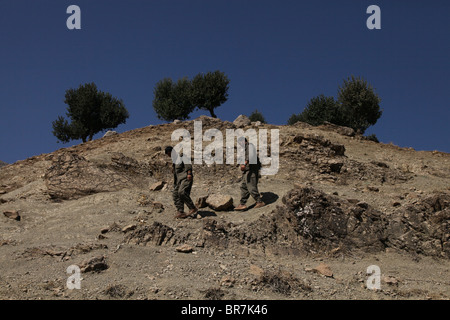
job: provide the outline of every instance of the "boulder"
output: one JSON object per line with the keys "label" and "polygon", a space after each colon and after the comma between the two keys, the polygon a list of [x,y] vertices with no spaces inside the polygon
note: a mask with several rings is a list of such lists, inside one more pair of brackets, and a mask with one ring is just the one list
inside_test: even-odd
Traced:
{"label": "boulder", "polygon": [[218,194],[212,194],[207,197],[206,202],[208,206],[212,209],[216,211],[223,211],[230,210],[233,206],[233,199],[231,196]]}
{"label": "boulder", "polygon": [[322,263],[313,269],[313,271],[324,276],[329,277],[333,277],[333,273],[329,266],[327,264],[323,263]]}
{"label": "boulder", "polygon": [[15,211],[6,211],[2,213],[8,218],[11,219],[18,221],[20,221],[21,218],[18,212],[14,210]]}
{"label": "boulder", "polygon": [[128,233],[127,232],[135,230],[137,226],[136,224],[131,224],[129,225],[128,225],[123,228],[122,227],[122,232],[124,233]]}
{"label": "boulder", "polygon": [[243,128],[243,127],[251,125],[251,121],[250,120],[247,116],[243,115],[239,115],[233,122],[234,125],[238,128]]}
{"label": "boulder", "polygon": [[108,269],[109,267],[106,262],[106,260],[104,256],[99,256],[101,257],[95,257],[85,260],[79,265],[81,272],[85,273],[86,272],[99,272]]}
{"label": "boulder", "polygon": [[193,251],[193,247],[187,244],[183,244],[183,245],[177,247],[176,250],[178,252],[187,253],[191,253]]}
{"label": "boulder", "polygon": [[208,205],[206,201],[208,197],[209,196],[202,196],[204,197],[199,197],[196,202],[197,209],[198,208],[206,208]]}
{"label": "boulder", "polygon": [[157,182],[156,182],[150,186],[150,191],[156,191],[160,190],[164,187],[165,183],[164,181],[159,181]]}

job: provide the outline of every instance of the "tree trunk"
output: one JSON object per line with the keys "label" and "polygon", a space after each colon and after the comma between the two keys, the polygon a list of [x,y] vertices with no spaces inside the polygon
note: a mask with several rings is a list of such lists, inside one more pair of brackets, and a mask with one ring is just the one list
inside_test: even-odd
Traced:
{"label": "tree trunk", "polygon": [[212,109],[209,109],[210,115],[211,113],[211,117],[216,118],[217,118],[217,117],[214,112],[214,108],[210,108]]}

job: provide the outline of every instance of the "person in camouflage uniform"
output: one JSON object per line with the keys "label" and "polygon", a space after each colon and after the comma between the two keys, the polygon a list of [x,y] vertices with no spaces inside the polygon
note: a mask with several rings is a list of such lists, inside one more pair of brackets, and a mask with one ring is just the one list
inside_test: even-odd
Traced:
{"label": "person in camouflage uniform", "polygon": [[[188,217],[197,213],[198,210],[194,204],[190,196],[193,181],[192,164],[185,164],[182,160],[182,155],[178,155],[171,145],[165,148],[165,154],[171,158],[173,163],[172,169],[174,177],[173,193],[172,194],[174,203],[177,209],[177,213],[175,217],[179,219],[183,219]],[[184,211],[184,207],[185,203],[190,210],[187,214]]]}
{"label": "person in camouflage uniform", "polygon": [[245,164],[241,165],[242,176],[242,180],[240,188],[241,194],[240,205],[234,209],[238,211],[243,211],[248,209],[246,203],[250,196],[251,195],[256,202],[255,208],[259,208],[265,206],[265,203],[261,200],[261,196],[258,190],[259,171],[261,167],[261,164],[257,156],[256,149],[254,145],[249,143],[246,138],[242,137],[237,140],[239,144],[244,147],[245,153]]}

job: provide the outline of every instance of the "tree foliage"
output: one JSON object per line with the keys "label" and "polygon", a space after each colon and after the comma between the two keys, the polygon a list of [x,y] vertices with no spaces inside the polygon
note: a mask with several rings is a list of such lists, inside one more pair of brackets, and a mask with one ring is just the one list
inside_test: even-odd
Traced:
{"label": "tree foliage", "polygon": [[326,97],[322,95],[311,99],[306,107],[301,114],[294,114],[288,119],[288,124],[291,125],[299,121],[305,122],[315,126],[322,124],[326,121],[339,125],[350,127],[363,134],[368,127],[375,124],[381,116],[382,112],[379,106],[381,100],[375,92],[372,86],[368,84],[366,80],[352,76],[352,77],[345,79],[343,85],[339,88],[337,101],[332,97]]}
{"label": "tree foliage", "polygon": [[302,113],[296,116],[291,117],[290,121],[296,121],[293,123],[300,121],[308,123],[315,126],[323,124],[326,121],[334,123],[337,122],[338,117],[339,113],[337,103],[333,97],[325,97],[323,94],[318,96],[311,99]]}
{"label": "tree foliage", "polygon": [[96,133],[115,128],[119,125],[125,123],[129,115],[121,99],[114,98],[111,94],[99,91],[94,83],[87,83],[78,87],[80,88],[66,90],[64,102],[68,105],[66,115],[71,121],[70,123],[66,118],[59,116],[56,121],[52,121],[53,133],[58,140],[64,143],[74,140],[81,139],[84,143],[88,138],[90,142]]}
{"label": "tree foliage", "polygon": [[206,110],[210,112],[211,117],[217,118],[214,110],[227,101],[228,97],[229,83],[230,82],[228,78],[224,73],[218,70],[213,72],[209,72],[205,74],[197,74],[192,81],[192,87],[193,91],[192,93],[194,105],[199,109]]}
{"label": "tree foliage", "polygon": [[250,121],[255,122],[260,121],[262,123],[266,123],[266,121],[262,113],[260,112],[257,109],[251,113],[249,117]]}
{"label": "tree foliage", "polygon": [[223,72],[217,71],[203,74],[197,74],[191,81],[187,78],[183,78],[174,83],[172,79],[168,78],[162,80],[157,83],[154,92],[153,107],[159,119],[168,121],[172,121],[176,119],[184,120],[189,118],[189,114],[197,108],[209,111],[212,117],[217,117],[214,110],[228,100],[229,79]]}
{"label": "tree foliage", "polygon": [[381,100],[372,87],[366,80],[352,76],[351,78],[345,79],[342,87],[339,87],[338,97],[338,101],[340,105],[340,113],[342,117],[340,120],[341,124],[352,128],[360,133],[364,133],[367,128],[375,124],[382,114],[379,104],[380,104]]}
{"label": "tree foliage", "polygon": [[184,120],[189,118],[189,114],[193,111],[195,107],[192,101],[192,83],[186,78],[179,79],[175,84],[169,77],[158,82],[154,90],[154,94],[153,107],[159,119],[167,121],[172,121],[177,119]]}

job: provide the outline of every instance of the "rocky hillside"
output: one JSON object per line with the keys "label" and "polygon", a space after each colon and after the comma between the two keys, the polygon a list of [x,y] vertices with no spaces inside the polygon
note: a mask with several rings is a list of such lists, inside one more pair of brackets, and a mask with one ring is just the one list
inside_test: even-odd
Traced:
{"label": "rocky hillside", "polygon": [[[194,183],[191,195],[201,208],[196,218],[174,220],[175,210],[171,197],[171,164],[162,152],[174,130],[182,128],[194,132],[193,120],[142,128],[38,156],[4,167],[0,171],[0,248],[0,298],[151,299],[329,299],[450,298],[450,236],[450,154],[438,152],[421,152],[366,140],[349,129],[328,124],[318,128],[301,123],[292,126],[275,126],[244,122],[231,123],[202,116],[203,130],[213,127],[222,131],[238,127],[260,129],[280,129],[279,171],[276,175],[261,177],[259,189],[267,206],[242,212],[231,210],[239,201],[240,171],[236,165],[194,165]],[[381,290],[373,291],[365,288],[366,270],[369,265],[379,265],[382,275]],[[66,285],[67,266],[78,265],[83,273],[81,289],[69,290]]]}
{"label": "rocky hillside", "polygon": [[5,166],[8,165],[8,164],[2,161],[0,161],[0,168]]}

